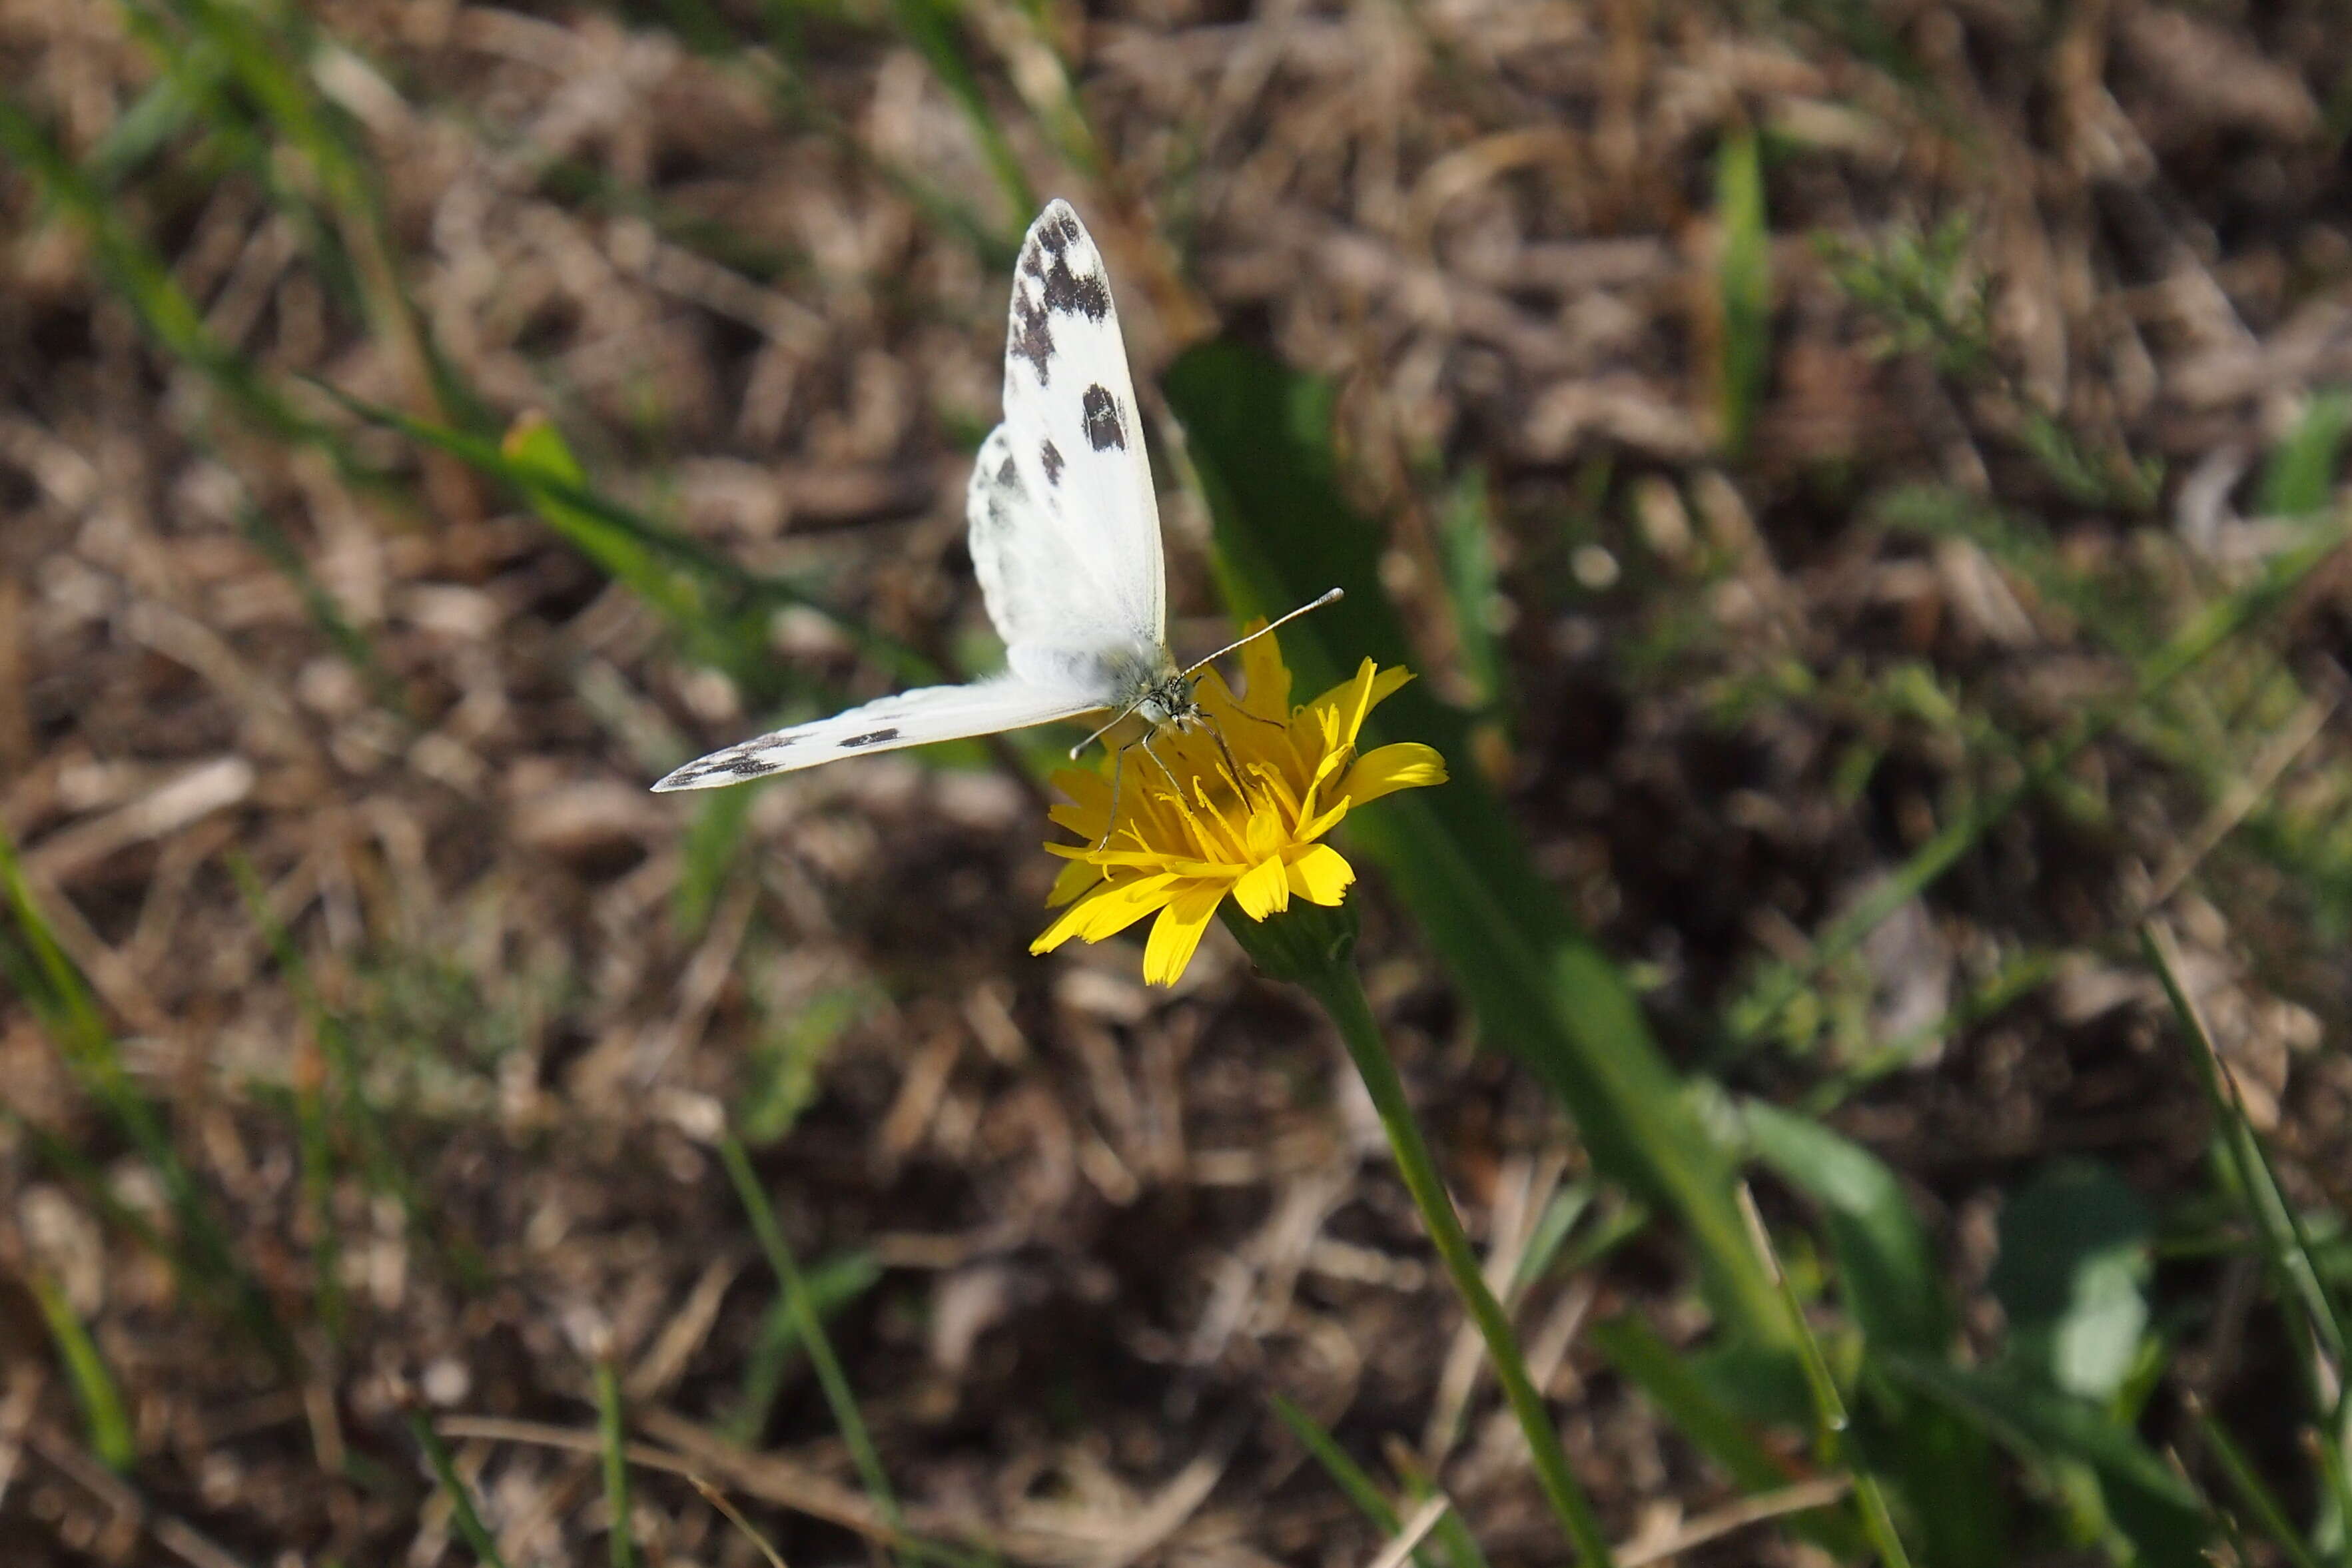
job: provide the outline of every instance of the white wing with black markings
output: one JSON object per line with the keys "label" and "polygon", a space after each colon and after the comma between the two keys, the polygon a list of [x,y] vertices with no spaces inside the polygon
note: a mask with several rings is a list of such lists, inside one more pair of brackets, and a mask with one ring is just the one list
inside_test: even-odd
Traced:
{"label": "white wing with black markings", "polygon": [[990,609],[1009,646],[1030,642],[1163,658],[1165,581],[1156,497],[1124,345],[1101,254],[1068,205],[1050,202],[1028,232],[1017,261],[1008,322],[1003,422],[984,447],[973,500],[980,501],[982,482],[1010,497],[971,510],[971,549],[988,590]]}
{"label": "white wing with black markings", "polygon": [[1008,674],[970,685],[924,688],[878,700],[832,718],[781,730],[712,753],[677,770],[653,786],[661,792],[716,787],[856,755],[1017,729],[1127,704],[1175,670],[1164,645],[1164,573],[1156,499],[1120,331],[1100,253],[1066,202],[1052,201],[1031,227],[1017,261],[1009,320],[1003,422],[983,443],[967,494],[971,549],[989,615],[1007,645]]}
{"label": "white wing with black markings", "polygon": [[814,766],[845,757],[1024,728],[1099,709],[1104,702],[1086,693],[1039,687],[1010,676],[969,684],[922,688],[881,698],[833,717],[780,730],[709,754],[680,767],[652,786],[656,793],[710,788]]}

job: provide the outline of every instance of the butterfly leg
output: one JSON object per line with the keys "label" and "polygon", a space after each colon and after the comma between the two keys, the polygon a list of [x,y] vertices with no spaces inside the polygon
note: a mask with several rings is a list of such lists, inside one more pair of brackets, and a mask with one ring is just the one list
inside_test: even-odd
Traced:
{"label": "butterfly leg", "polygon": [[1118,747],[1114,752],[1114,772],[1109,809],[1103,837],[1093,847],[1097,853],[1106,849],[1116,829],[1117,812],[1123,775],[1124,755],[1138,742],[1131,741]]}
{"label": "butterfly leg", "polygon": [[1118,746],[1114,752],[1114,772],[1110,806],[1104,837],[1093,847],[1097,853],[1107,847],[1116,828],[1118,806],[1123,777],[1124,758],[1130,750],[1140,744],[1173,783],[1174,775],[1169,772],[1165,763],[1150,746],[1150,731],[1147,730],[1143,734]]}
{"label": "butterfly leg", "polygon": [[1238,791],[1245,797],[1250,788],[1249,781],[1229,746],[1221,728],[1214,720],[1203,716],[1202,725],[1211,735]]}
{"label": "butterfly leg", "polygon": [[1152,731],[1148,731],[1134,743],[1139,743],[1181,796],[1182,793],[1183,786],[1181,782],[1151,745]]}

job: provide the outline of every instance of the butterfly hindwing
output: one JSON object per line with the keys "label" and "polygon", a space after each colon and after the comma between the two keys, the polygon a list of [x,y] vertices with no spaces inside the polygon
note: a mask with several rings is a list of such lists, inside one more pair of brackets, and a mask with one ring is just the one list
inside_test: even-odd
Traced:
{"label": "butterfly hindwing", "polygon": [[840,758],[1024,728],[1098,709],[1102,703],[1079,691],[1039,686],[1007,676],[969,684],[921,688],[885,697],[832,717],[773,731],[702,757],[671,773],[652,787],[657,792],[710,788],[814,766]]}

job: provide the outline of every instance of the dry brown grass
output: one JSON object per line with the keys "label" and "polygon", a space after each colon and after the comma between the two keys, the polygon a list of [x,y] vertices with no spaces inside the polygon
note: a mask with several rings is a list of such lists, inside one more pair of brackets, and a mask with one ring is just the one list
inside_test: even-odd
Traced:
{"label": "dry brown grass", "polygon": [[[19,1139],[0,1141],[0,1257],[59,1280],[123,1386],[141,1459],[126,1482],[88,1453],[27,1298],[0,1314],[0,1556],[9,1563],[454,1562],[446,1500],[432,1494],[398,1418],[408,1390],[452,1422],[509,1563],[574,1563],[604,1550],[589,1369],[623,1367],[640,1436],[729,1490],[797,1563],[845,1561],[871,1519],[803,1367],[758,1431],[757,1453],[717,1438],[772,1289],[708,1139],[723,1109],[793,1069],[815,1075],[792,1135],[761,1155],[806,1258],[863,1252],[880,1278],[835,1321],[866,1412],[918,1526],[1071,1566],[1370,1561],[1379,1544],[1265,1412],[1279,1389],[1366,1454],[1417,1440],[1444,1395],[1467,1404],[1442,1475],[1498,1561],[1559,1551],[1490,1390],[1445,1377],[1454,1316],[1354,1087],[1310,1016],[1251,984],[1221,933],[1174,994],[1146,994],[1117,948],[1030,960],[1048,876],[1033,793],[1006,773],[876,759],[767,788],[706,920],[676,912],[689,858],[663,768],[757,721],[737,690],[490,485],[365,432],[353,438],[415,481],[404,493],[341,478],[318,452],[261,434],[187,363],[162,356],[20,172],[0,178],[0,819],[306,1371],[289,1384]],[[1880,69],[1794,14],[1634,3],[1127,6],[1053,13],[1102,154],[1090,176],[1038,129],[1057,73],[1019,6],[980,0],[968,19],[1016,154],[1041,190],[1071,195],[1106,244],[1140,374],[1216,324],[1343,386],[1342,429],[1360,500],[1396,521],[1390,584],[1423,635],[1433,678],[1461,692],[1436,539],[1434,473],[1488,473],[1515,615],[1506,636],[1517,742],[1497,757],[1546,868],[1619,954],[1653,965],[1668,1033],[1694,1051],[1759,953],[1814,929],[1917,843],[1987,763],[1874,700],[1888,670],[1920,665],[2019,734],[2118,689],[2125,664],[1973,543],[1923,546],[1872,522],[1871,500],[1918,482],[2042,518],[2056,558],[2183,605],[2265,548],[2249,473],[2319,388],[2352,380],[2352,299],[2340,106],[2352,40],[2325,3],[1906,5],[1882,14],[1916,78]],[[883,171],[911,173],[1003,235],[1025,218],[1003,199],[966,121],[881,16],[811,27],[803,86],[831,126],[784,110],[752,60],[702,58],[656,25],[569,7],[344,0],[316,6],[318,82],[362,129],[415,321],[501,421],[556,417],[599,482],[753,567],[823,582],[827,599],[917,647],[951,657],[977,623],[959,515],[969,438],[995,416],[1004,281],[967,238],[930,222]],[[2038,804],[1867,953],[1878,1023],[1930,1021],[2023,950],[2073,955],[2066,986],[1895,1078],[1843,1124],[1915,1176],[1979,1287],[1991,1205],[2006,1175],[2055,1150],[2102,1149],[2159,1190],[2190,1181],[2200,1148],[2187,1080],[2151,1058],[2154,991],[2116,975],[2113,941],[2168,852],[2217,819],[2210,775],[2140,734],[2094,754],[2080,783],[2109,809],[2088,818]],[[121,189],[214,333],[271,376],[311,375],[419,413],[436,405],[416,351],[317,265],[288,206],[180,141]],[[2241,857],[2220,887],[2190,882],[2187,929],[2283,1138],[2322,1172],[2340,1146],[2341,1064],[2311,1056],[2347,998],[2309,900],[2277,865]],[[1639,1303],[1673,1336],[1698,1327],[1675,1254],[1639,1242],[1597,1276],[1539,1289],[1526,1319],[1580,1472],[1622,1538],[1667,1538],[1732,1493],[1574,1340],[1582,1313]],[[1539,1090],[1471,1046],[1410,936],[1377,913],[1376,1000],[1488,1245],[1515,1247],[1554,1184],[1577,1173],[1571,1137]],[[1873,355],[1874,333],[1810,240],[1973,217],[2004,381]],[[348,1163],[331,1196],[345,1323],[330,1337],[289,1096],[321,1073],[318,1025],[276,961],[229,862],[240,856],[344,1021],[424,1218]],[[1717,146],[1751,128],[1766,137],[1776,283],[1771,379],[1746,458],[1726,458],[1715,415],[1725,326],[1711,216]],[[78,156],[101,144],[156,68],[112,6],[0,4],[0,73]],[[24,1007],[0,1003],[0,1086],[16,1116],[64,1133],[135,1212],[158,1203]],[[653,1471],[636,1489],[638,1537],[658,1562],[749,1564],[756,1554],[685,1482]],[[2069,494],[2020,439],[2032,413],[2055,416],[2095,463],[2160,458],[2170,479],[2151,508]],[[2344,586],[2324,582],[2266,634],[2249,689],[2296,676],[2330,705]],[[2297,824],[2344,799],[2347,738],[2331,705],[2273,765],[2237,757]],[[813,616],[782,623],[777,649],[814,689],[864,693],[888,679]],[[378,686],[341,655],[246,520],[264,519],[365,640]],[[1171,503],[1175,603],[1213,636],[1202,519]],[[1726,723],[1722,706],[1780,669],[1810,670],[1809,700]],[[1688,1560],[1797,1562],[1797,1548],[1750,1531]],[[1836,793],[1840,757],[1889,756],[1858,798]],[[1796,1087],[1822,1065],[1770,1058],[1752,1080]],[[2293,728],[2250,698],[2228,733]]]}

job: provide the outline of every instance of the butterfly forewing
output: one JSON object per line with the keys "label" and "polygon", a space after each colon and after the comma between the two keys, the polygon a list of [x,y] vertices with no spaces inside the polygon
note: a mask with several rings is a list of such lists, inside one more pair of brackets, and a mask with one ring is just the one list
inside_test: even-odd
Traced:
{"label": "butterfly forewing", "polygon": [[1016,264],[1008,324],[1003,424],[984,449],[1002,468],[1008,458],[1025,507],[1014,527],[1002,529],[978,506],[971,518],[974,558],[992,557],[990,605],[1009,645],[1033,641],[1164,662],[1164,571],[1155,494],[1123,342],[1101,254],[1067,203],[1055,199],[1031,226]]}

